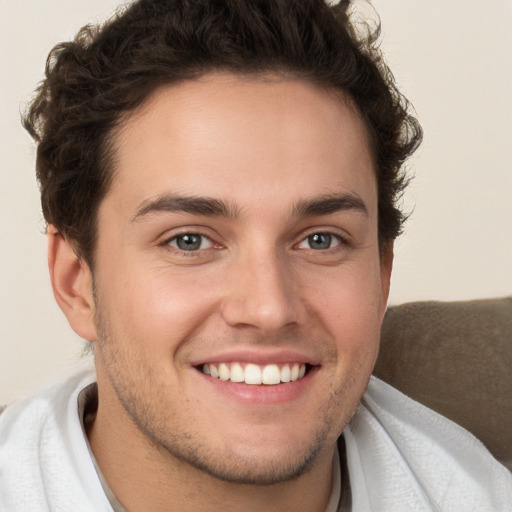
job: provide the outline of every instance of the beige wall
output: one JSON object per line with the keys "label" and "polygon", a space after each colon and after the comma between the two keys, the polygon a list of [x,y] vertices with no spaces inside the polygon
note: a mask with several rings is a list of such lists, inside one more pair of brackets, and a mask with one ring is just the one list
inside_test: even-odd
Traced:
{"label": "beige wall", "polygon": [[[374,0],[383,23],[383,46],[399,83],[415,106],[426,132],[424,145],[411,165],[416,176],[405,201],[408,209],[414,210],[405,234],[397,244],[391,303],[422,299],[471,299],[512,293],[512,61],[510,54],[512,47],[512,1],[492,0],[486,3],[475,0]],[[70,330],[52,298],[45,262],[45,239],[33,172],[34,152],[31,142],[20,126],[19,111],[40,78],[46,55],[55,42],[70,38],[83,23],[106,16],[118,2],[114,0],[0,0],[0,224],[2,249],[0,271],[0,402],[7,402],[50,382],[80,365],[81,342]]]}

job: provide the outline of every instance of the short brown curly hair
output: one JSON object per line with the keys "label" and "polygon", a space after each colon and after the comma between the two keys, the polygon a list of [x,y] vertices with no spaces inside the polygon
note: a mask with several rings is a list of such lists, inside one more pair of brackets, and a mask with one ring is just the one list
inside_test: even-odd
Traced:
{"label": "short brown curly hair", "polygon": [[151,92],[162,85],[195,78],[214,69],[243,74],[276,71],[303,78],[326,87],[344,91],[356,105],[367,126],[375,156],[378,191],[379,235],[380,242],[396,238],[401,232],[404,216],[396,204],[407,182],[401,165],[420,143],[423,134],[417,120],[410,115],[408,102],[397,89],[391,73],[383,61],[377,43],[379,27],[359,38],[349,16],[350,1],[329,5],[323,0],[138,0],[101,26],[83,28],[72,42],[62,43],[54,47],[47,60],[46,74],[24,116],[24,125],[38,145],[36,169],[41,191],[42,209],[47,223],[54,225],[75,247],[77,252],[92,268],[97,226],[97,210],[112,181],[112,135],[122,117],[142,104]]}

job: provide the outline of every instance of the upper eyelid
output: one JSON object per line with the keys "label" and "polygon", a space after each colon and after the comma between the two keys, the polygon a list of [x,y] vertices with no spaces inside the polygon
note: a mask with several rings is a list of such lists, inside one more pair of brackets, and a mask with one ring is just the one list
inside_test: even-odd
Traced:
{"label": "upper eyelid", "polygon": [[[190,254],[208,250],[216,247],[218,244],[208,236],[202,234],[196,233],[189,233],[185,232],[180,234],[174,235],[173,237],[169,238],[167,242],[164,242],[164,244],[167,248],[169,246],[176,250],[180,252],[187,253],[187,255],[191,255]],[[204,239],[208,239],[208,247],[201,248],[201,247],[196,250],[184,250],[174,245],[171,243],[179,238],[179,237],[189,235],[197,236],[203,239],[201,244],[205,241]]]}
{"label": "upper eyelid", "polygon": [[217,248],[221,245],[214,240],[209,236],[199,233],[187,232],[174,235],[166,239],[159,244],[164,247],[171,247],[178,251],[183,251],[178,247],[176,247],[171,243],[176,240],[181,236],[190,235],[198,236],[208,240],[209,247],[203,248],[193,251],[188,252],[198,252],[208,250],[213,248]]}
{"label": "upper eyelid", "polygon": [[170,241],[177,239],[177,238],[189,235],[205,238],[213,242],[212,238],[209,236],[205,234],[196,232],[185,232],[177,234],[176,234],[166,239]]}
{"label": "upper eyelid", "polygon": [[[189,234],[193,235],[202,236],[209,239],[214,245],[225,245],[226,242],[222,236],[216,231],[212,233],[212,229],[201,226],[181,226],[183,227],[173,228],[172,231],[178,231],[171,234],[164,233],[159,239],[158,245],[166,245],[178,237]],[[315,226],[300,230],[300,232],[292,236],[290,241],[294,246],[312,235],[320,233],[334,236],[341,240],[342,243],[349,244],[352,237],[347,231],[341,228],[333,226]]]}
{"label": "upper eyelid", "polygon": [[309,234],[301,238],[298,242],[294,244],[294,248],[295,247],[305,242],[307,239],[316,234],[325,234],[337,239],[339,242],[336,246],[325,249],[325,251],[332,250],[330,249],[335,249],[339,246],[346,246],[350,243],[347,240],[338,234],[326,231],[314,231]]}
{"label": "upper eyelid", "polygon": [[[216,240],[221,237],[215,235],[211,233],[209,229],[201,227],[195,227],[185,226],[183,227],[170,229],[165,231],[165,232],[157,238],[161,241],[158,242],[159,245],[164,245],[175,239],[180,236],[191,235],[202,236],[209,239],[214,243],[220,243]],[[170,231],[173,231],[173,234],[169,234]]]}
{"label": "upper eyelid", "polygon": [[294,243],[299,243],[311,236],[315,234],[327,234],[338,237],[343,243],[350,243],[351,236],[344,230],[340,228],[328,227],[315,227],[304,230],[295,238],[298,241]]}

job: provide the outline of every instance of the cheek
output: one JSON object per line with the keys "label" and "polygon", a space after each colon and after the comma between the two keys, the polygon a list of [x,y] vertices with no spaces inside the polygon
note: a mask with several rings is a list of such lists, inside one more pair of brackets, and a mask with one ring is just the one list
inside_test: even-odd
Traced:
{"label": "cheek", "polygon": [[381,314],[383,303],[379,268],[371,262],[363,266],[349,266],[338,270],[330,276],[325,276],[321,279],[316,279],[316,291],[313,298],[310,302],[321,322],[336,342],[338,349],[346,355],[351,353],[355,356],[359,356],[364,353],[370,358],[376,353],[380,336]]}
{"label": "cheek", "polygon": [[139,271],[132,266],[132,271],[128,274],[112,272],[102,287],[109,296],[101,295],[101,305],[108,313],[109,323],[114,331],[120,334],[124,333],[125,340],[155,348],[159,345],[167,350],[192,334],[211,313],[214,307],[214,287],[200,276],[192,273],[181,275],[166,268],[156,268]]}

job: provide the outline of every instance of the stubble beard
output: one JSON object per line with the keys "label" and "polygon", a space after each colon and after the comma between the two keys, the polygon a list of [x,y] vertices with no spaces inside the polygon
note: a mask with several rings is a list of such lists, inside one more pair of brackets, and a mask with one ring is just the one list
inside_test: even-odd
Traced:
{"label": "stubble beard", "polygon": [[170,465],[184,464],[203,472],[216,479],[232,484],[262,486],[268,486],[295,480],[309,472],[328,443],[333,431],[333,424],[340,424],[339,435],[356,410],[357,403],[348,413],[345,408],[345,419],[340,423],[340,418],[331,411],[340,410],[340,402],[345,394],[344,390],[334,391],[326,402],[333,405],[326,413],[322,424],[317,430],[311,441],[278,460],[257,460],[253,457],[242,457],[228,445],[222,450],[214,450],[202,441],[202,435],[173,420],[171,406],[165,410],[161,404],[168,403],[168,397],[162,392],[163,386],[155,377],[155,373],[149,365],[144,366],[134,353],[129,354],[127,348],[130,344],[114,334],[96,296],[95,320],[98,338],[96,350],[100,350],[104,369],[111,386],[124,410],[143,437],[160,456],[169,461]]}

